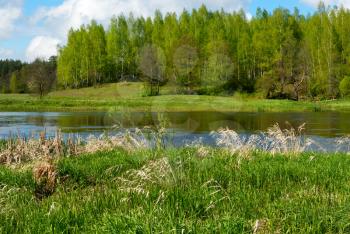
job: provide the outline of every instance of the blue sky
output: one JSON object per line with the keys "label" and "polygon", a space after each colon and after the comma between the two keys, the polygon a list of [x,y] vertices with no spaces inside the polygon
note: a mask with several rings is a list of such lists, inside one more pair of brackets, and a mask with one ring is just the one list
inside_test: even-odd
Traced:
{"label": "blue sky", "polygon": [[[258,7],[266,9],[270,11],[277,7],[283,7],[292,10],[297,6],[302,14],[312,13],[317,5],[318,0],[284,0],[282,1],[272,0],[204,0],[200,1],[196,0],[99,0],[0,0],[0,59],[7,58],[22,59],[20,60],[30,61],[38,57],[46,58],[56,53],[56,48],[58,44],[64,44],[68,29],[72,27],[77,27],[84,23],[88,22],[92,19],[95,19],[107,26],[109,20],[113,15],[117,15],[123,13],[127,14],[131,11],[136,15],[151,16],[155,9],[159,9],[163,12],[172,11],[179,12],[184,8],[191,8],[200,6],[203,2],[208,8],[214,10],[222,8],[228,11],[236,10],[243,8],[249,15],[254,15]],[[325,0],[329,4],[340,4],[350,7],[350,0]]]}

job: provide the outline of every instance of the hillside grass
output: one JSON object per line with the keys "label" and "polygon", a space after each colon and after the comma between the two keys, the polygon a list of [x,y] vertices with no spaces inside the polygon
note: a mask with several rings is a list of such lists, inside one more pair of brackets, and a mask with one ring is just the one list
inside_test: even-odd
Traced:
{"label": "hillside grass", "polygon": [[173,95],[174,89],[169,86],[163,87],[160,96],[152,97],[143,97],[143,83],[131,83],[124,82],[113,84],[107,84],[96,87],[79,89],[72,89],[52,92],[47,96],[41,99],[32,95],[24,94],[0,94],[0,111],[122,111],[126,110],[133,111],[228,111],[255,112],[266,112],[327,111],[350,111],[350,100],[342,100],[322,101],[314,102],[308,101],[270,100],[260,99],[245,95],[224,96]]}
{"label": "hillside grass", "polygon": [[249,159],[238,162],[236,156],[217,149],[210,149],[206,157],[199,157],[196,149],[184,148],[161,151],[139,151],[131,153],[119,150],[59,159],[54,163],[58,174],[58,184],[55,191],[52,195],[41,200],[36,199],[34,192],[37,186],[33,179],[31,165],[12,169],[0,165],[0,233],[190,233],[252,233],[255,226],[258,233],[350,233],[350,157],[344,154],[318,155],[307,153],[296,156],[277,155],[273,156],[265,153],[253,153]]}

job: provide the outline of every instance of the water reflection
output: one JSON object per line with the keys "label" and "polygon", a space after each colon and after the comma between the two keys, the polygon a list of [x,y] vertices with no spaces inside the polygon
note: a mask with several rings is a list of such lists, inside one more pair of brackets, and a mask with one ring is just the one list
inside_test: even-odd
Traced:
{"label": "water reflection", "polygon": [[[170,112],[161,114],[169,122],[169,129],[179,135],[207,135],[211,131],[226,127],[233,129],[241,133],[249,134],[264,131],[275,123],[279,123],[282,128],[297,127],[306,122],[306,134],[319,137],[330,138],[337,137],[350,134],[350,113],[327,112],[309,113],[263,113],[203,112]],[[19,132],[24,135],[28,136],[46,129],[47,132],[53,132],[60,128],[65,133],[78,133],[82,135],[96,134],[100,134],[111,129],[114,124],[120,124],[127,128],[149,126],[153,126],[159,124],[159,113],[142,112],[124,113],[84,112],[79,113],[63,112],[2,112],[0,115],[0,137],[5,138],[12,134]]]}

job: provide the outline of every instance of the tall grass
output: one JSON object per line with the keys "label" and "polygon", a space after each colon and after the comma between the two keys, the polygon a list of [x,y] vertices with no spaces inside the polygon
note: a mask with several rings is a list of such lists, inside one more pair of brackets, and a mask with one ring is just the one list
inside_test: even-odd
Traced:
{"label": "tall grass", "polygon": [[[181,149],[155,147],[154,138],[150,138],[143,132],[133,131],[117,136],[90,138],[85,143],[72,138],[65,141],[58,135],[52,139],[17,139],[8,143],[2,153],[5,159],[0,167],[0,233],[258,233],[350,233],[350,182],[350,159],[347,154],[336,153],[328,154],[305,152],[311,143],[302,133],[302,128],[282,130],[276,125],[266,132],[247,138],[241,136],[231,130],[226,129],[216,132],[218,147],[208,147],[198,143]],[[16,145],[24,145],[25,150],[17,152]],[[19,163],[22,167],[10,167]],[[343,138],[342,144],[346,144],[347,140]],[[38,152],[43,155],[34,156]]]}
{"label": "tall grass", "polygon": [[350,199],[348,195],[350,174],[350,158],[344,154],[324,155],[316,155],[315,159],[309,160],[314,154],[301,154],[296,157],[287,157],[279,154],[253,153],[250,160],[242,160],[237,168],[237,155],[216,149],[211,149],[213,157],[198,158],[196,149],[185,148],[160,151],[146,150],[129,152],[122,150],[82,155],[78,157],[62,158],[55,163],[56,179],[55,190],[51,195],[38,200],[35,194],[37,185],[32,176],[27,170],[17,170],[0,167],[0,233],[57,233],[151,233],[310,233],[349,233]]}
{"label": "tall grass", "polygon": [[273,155],[278,154],[293,155],[297,155],[301,153],[305,152],[310,149],[310,146],[317,144],[312,139],[307,137],[303,134],[304,130],[304,124],[300,126],[296,129],[292,127],[289,129],[281,129],[279,125],[275,124],[266,131],[259,134],[254,134],[247,137],[243,135],[243,136],[233,130],[227,129],[221,129],[216,132],[212,132],[211,134],[216,140],[216,144],[220,147],[229,151],[233,154],[236,154],[244,158],[249,158],[249,155],[256,151],[267,152]]}
{"label": "tall grass", "polygon": [[[62,157],[73,156],[104,151],[110,151],[116,149],[122,149],[130,152],[138,150],[152,149],[156,151],[174,147],[171,143],[171,136],[167,131],[164,123],[160,123],[157,127],[145,127],[141,129],[127,129],[118,127],[118,133],[113,135],[103,134],[99,136],[91,136],[84,140],[78,136],[70,136],[65,140],[59,130],[54,137],[46,139],[44,132],[39,139],[33,138],[22,138],[19,136],[14,139],[10,139],[2,144],[2,148],[0,151],[0,164],[13,165],[19,165],[28,162],[52,159],[56,159]],[[281,129],[279,125],[275,124],[266,131],[260,133],[247,136],[230,129],[221,129],[214,131],[210,134],[216,142],[216,147],[222,149],[226,150],[232,154],[238,155],[243,159],[249,159],[254,152],[264,152],[272,155],[279,154],[294,156],[304,152],[316,152],[325,151],[321,144],[304,135],[304,124],[297,128]],[[187,142],[186,146],[197,149],[197,155],[202,158],[207,157],[210,153],[209,147],[203,144],[200,139],[192,142]],[[334,144],[337,152],[350,152],[350,137],[344,136],[345,137],[335,139]]]}

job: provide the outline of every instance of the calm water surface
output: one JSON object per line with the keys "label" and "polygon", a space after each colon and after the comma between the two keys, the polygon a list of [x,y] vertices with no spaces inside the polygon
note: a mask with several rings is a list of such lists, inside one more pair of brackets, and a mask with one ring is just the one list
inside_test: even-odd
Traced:
{"label": "calm water surface", "polygon": [[[169,122],[169,131],[173,133],[178,142],[183,141],[192,140],[200,137],[206,139],[210,143],[209,135],[211,131],[224,127],[228,127],[237,131],[242,134],[251,134],[265,131],[275,123],[279,123],[282,128],[297,127],[306,122],[306,134],[325,143],[330,141],[335,138],[350,134],[350,113],[331,112],[305,113],[267,113],[263,112],[259,113],[223,112],[172,112],[161,114]],[[0,112],[0,138],[6,138],[19,134],[23,136],[35,136],[42,131],[46,131],[49,136],[54,134],[60,128],[64,134],[74,133],[82,136],[95,135],[99,135],[105,132],[111,132],[112,126],[119,124],[127,128],[150,126],[158,124],[159,113],[140,113],[140,112],[128,113],[80,112],[82,113],[70,112]]]}

